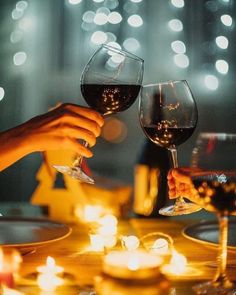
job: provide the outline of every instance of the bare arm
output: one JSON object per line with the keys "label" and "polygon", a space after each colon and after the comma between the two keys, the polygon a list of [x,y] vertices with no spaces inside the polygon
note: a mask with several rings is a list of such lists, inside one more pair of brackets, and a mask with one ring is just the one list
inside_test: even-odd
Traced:
{"label": "bare arm", "polygon": [[21,158],[30,153],[39,151],[65,149],[72,150],[85,157],[90,157],[93,155],[90,149],[84,147],[77,139],[80,139],[87,141],[91,148],[96,142],[96,138],[100,135],[102,126],[104,121],[101,115],[92,109],[72,104],[63,104],[46,113],[33,118],[30,120],[20,125],[6,131],[0,133],[0,172]]}

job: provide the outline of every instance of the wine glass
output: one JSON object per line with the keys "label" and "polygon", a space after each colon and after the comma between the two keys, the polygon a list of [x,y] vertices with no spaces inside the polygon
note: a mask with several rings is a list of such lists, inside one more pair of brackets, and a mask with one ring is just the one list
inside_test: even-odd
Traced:
{"label": "wine glass", "polygon": [[[146,136],[156,144],[169,150],[171,154],[174,168],[178,168],[177,153],[177,147],[188,139],[194,131],[197,123],[198,115],[196,103],[186,80],[182,80],[145,85],[142,89],[140,98],[139,111],[140,124]],[[184,201],[183,197],[178,197],[173,205],[161,208],[159,211],[160,214],[168,216],[187,214],[198,211],[201,207],[193,203]]]}
{"label": "wine glass", "polygon": [[226,274],[227,252],[228,220],[229,215],[236,214],[236,134],[218,133],[200,133],[197,140],[195,147],[193,150],[192,165],[194,168],[190,174],[191,179],[194,186],[198,193],[200,204],[201,202],[206,210],[214,211],[218,218],[219,226],[219,247],[217,260],[218,266],[216,273],[212,281],[199,284],[193,287],[194,291],[198,294],[209,294],[213,295],[224,294],[231,295],[236,294],[236,285],[228,279]]}
{"label": "wine glass", "polygon": [[[141,87],[143,76],[143,71],[144,61],[139,57],[131,53],[103,43],[92,56],[85,67],[82,74],[80,83],[82,95],[89,106],[97,111],[104,116],[124,111],[130,107],[135,101],[138,96]],[[81,168],[82,157],[78,156],[72,166],[73,167],[63,166],[53,166],[60,172],[69,174],[71,176],[84,182],[94,184],[94,179],[87,175]],[[84,146],[88,146],[87,142]]]}

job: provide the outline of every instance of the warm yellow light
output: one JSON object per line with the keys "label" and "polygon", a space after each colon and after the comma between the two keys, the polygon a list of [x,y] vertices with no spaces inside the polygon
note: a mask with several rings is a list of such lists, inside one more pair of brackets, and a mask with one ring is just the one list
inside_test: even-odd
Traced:
{"label": "warm yellow light", "polygon": [[139,246],[140,245],[140,241],[139,238],[133,235],[129,235],[131,236],[126,236],[122,237],[122,241],[124,246],[128,251],[132,251],[136,250]]}
{"label": "warm yellow light", "polygon": [[138,270],[140,267],[140,261],[138,257],[139,256],[133,255],[129,257],[128,260],[127,265],[128,269],[132,270],[135,271],[133,270]]}
{"label": "warm yellow light", "polygon": [[4,295],[24,295],[25,293],[20,292],[14,289],[8,288],[3,285],[1,289],[1,294]]}
{"label": "warm yellow light", "polygon": [[45,274],[58,274],[63,272],[64,271],[63,267],[57,266],[55,261],[53,257],[49,256],[48,256],[46,260],[46,265],[41,266],[37,267],[37,271],[40,273]]}
{"label": "warm yellow light", "polygon": [[97,205],[86,205],[84,209],[84,217],[85,221],[90,222],[99,221],[97,220],[101,217],[102,211],[103,211],[101,206]]}

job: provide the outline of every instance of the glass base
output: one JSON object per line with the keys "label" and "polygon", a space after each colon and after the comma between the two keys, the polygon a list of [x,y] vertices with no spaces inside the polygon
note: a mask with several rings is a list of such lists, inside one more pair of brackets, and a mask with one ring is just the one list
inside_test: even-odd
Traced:
{"label": "glass base", "polygon": [[173,216],[189,214],[199,211],[203,208],[194,203],[190,203],[182,202],[184,203],[180,203],[161,208],[159,211],[159,214],[167,216]]}
{"label": "glass base", "polygon": [[91,184],[94,184],[94,179],[93,179],[84,173],[80,167],[71,167],[67,166],[53,165],[54,168],[58,171],[63,174],[66,174],[70,176],[75,179],[79,180],[79,181]]}
{"label": "glass base", "polygon": [[201,294],[212,295],[235,295],[236,293],[236,285],[231,282],[227,280],[221,283],[212,281],[198,284],[198,285],[193,286],[193,289],[195,293],[201,295]]}

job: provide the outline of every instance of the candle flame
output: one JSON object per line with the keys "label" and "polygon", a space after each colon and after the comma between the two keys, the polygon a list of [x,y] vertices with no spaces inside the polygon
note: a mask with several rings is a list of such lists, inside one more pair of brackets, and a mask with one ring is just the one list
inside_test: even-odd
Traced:
{"label": "candle flame", "polygon": [[56,267],[55,266],[55,259],[53,257],[49,256],[48,256],[46,260],[46,263],[47,267],[52,268]]}

